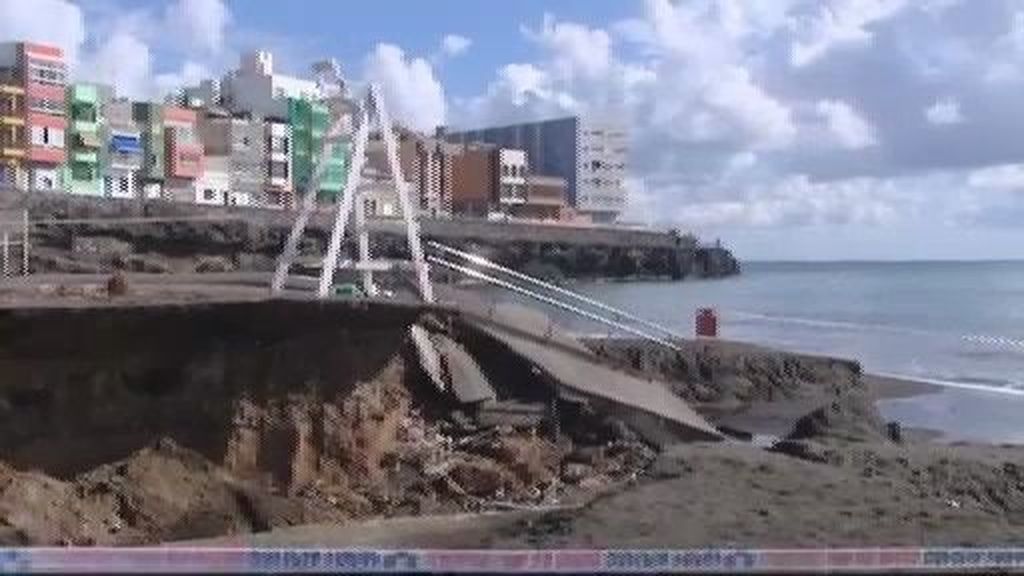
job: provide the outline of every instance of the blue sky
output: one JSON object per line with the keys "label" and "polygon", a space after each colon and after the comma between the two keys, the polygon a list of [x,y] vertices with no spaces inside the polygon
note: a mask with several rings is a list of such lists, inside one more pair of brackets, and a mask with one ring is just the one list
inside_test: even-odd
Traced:
{"label": "blue sky", "polygon": [[278,69],[302,74],[316,57],[336,56],[354,87],[369,81],[381,83],[395,116],[416,129],[429,130],[437,124],[469,126],[573,114],[619,117],[631,130],[628,220],[692,230],[708,238],[720,237],[745,259],[963,259],[1024,257],[1024,119],[1019,102],[1024,89],[1024,0],[522,0],[497,3],[479,0],[353,2],[297,0],[286,4],[269,0],[0,0],[0,40],[29,39],[60,44],[68,52],[75,78],[114,84],[124,96],[157,99],[170,90],[231,69],[242,51],[259,47],[273,50]]}

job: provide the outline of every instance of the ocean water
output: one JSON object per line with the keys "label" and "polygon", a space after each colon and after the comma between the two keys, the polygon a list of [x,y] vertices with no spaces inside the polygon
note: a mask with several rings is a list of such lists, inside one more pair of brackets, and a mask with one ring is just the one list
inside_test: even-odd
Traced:
{"label": "ocean water", "polygon": [[[693,334],[696,309],[710,306],[718,311],[720,337],[795,351],[859,359],[866,371],[934,382],[937,393],[925,397],[880,402],[884,415],[911,425],[937,429],[953,440],[1024,442],[1024,261],[1016,262],[862,262],[840,263],[746,263],[740,276],[718,280],[691,280],[679,282],[593,282],[573,284],[574,290],[671,327],[687,335]],[[576,331],[601,334],[615,333],[603,325],[552,311],[560,323]]]}

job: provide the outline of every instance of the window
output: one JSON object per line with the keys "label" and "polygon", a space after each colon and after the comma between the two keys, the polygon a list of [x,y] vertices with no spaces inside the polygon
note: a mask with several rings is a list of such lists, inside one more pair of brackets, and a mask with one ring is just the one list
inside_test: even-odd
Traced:
{"label": "window", "polygon": [[215,190],[207,188],[203,192],[203,197],[205,201],[214,201],[216,198],[216,194]]}
{"label": "window", "polygon": [[174,138],[177,143],[183,145],[193,145],[198,143],[195,131],[192,127],[179,126],[174,128]]}
{"label": "window", "polygon": [[95,122],[97,118],[95,106],[89,104],[77,103],[72,106],[71,111],[72,119],[76,121]]}
{"label": "window", "polygon": [[78,181],[89,181],[93,179],[94,173],[92,166],[80,162],[72,163],[71,170],[71,178]]}
{"label": "window", "polygon": [[29,109],[36,112],[63,116],[65,113],[65,108],[63,102],[40,98],[29,98]]}
{"label": "window", "polygon": [[63,85],[66,81],[66,74],[62,64],[33,60],[29,62],[28,71],[29,81],[54,85]]}
{"label": "window", "polygon": [[272,162],[269,163],[269,170],[271,178],[278,179],[287,179],[289,176],[289,168],[287,163],[281,162]]}
{"label": "window", "polygon": [[33,146],[52,148],[64,148],[64,130],[56,128],[33,126],[31,130],[31,142]]}
{"label": "window", "polygon": [[503,165],[502,168],[502,175],[505,176],[509,176],[509,171],[510,173],[509,166],[507,165]]}
{"label": "window", "polygon": [[273,152],[287,154],[289,150],[289,139],[286,137],[273,136],[269,138],[269,147]]}

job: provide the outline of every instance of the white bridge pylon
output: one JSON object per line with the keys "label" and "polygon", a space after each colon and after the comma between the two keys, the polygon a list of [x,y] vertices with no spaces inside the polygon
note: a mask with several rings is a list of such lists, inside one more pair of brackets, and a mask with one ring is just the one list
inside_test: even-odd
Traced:
{"label": "white bridge pylon", "polygon": [[[359,257],[358,263],[343,261],[341,267],[354,266],[361,271],[364,290],[370,295],[377,293],[373,275],[375,261],[371,260],[369,234],[366,228],[362,204],[356,202],[366,160],[367,146],[371,130],[377,128],[385,145],[392,182],[395,188],[406,229],[408,247],[417,278],[420,295],[425,302],[433,302],[433,293],[429,278],[429,270],[423,254],[415,204],[409,198],[408,186],[402,173],[394,131],[378,86],[370,84],[364,99],[358,103],[353,152],[342,197],[335,205],[334,212],[335,216],[327,252],[323,258],[317,292],[319,299],[328,297],[339,262],[340,250],[346,227],[355,207]],[[316,198],[326,165],[335,147],[346,132],[346,119],[343,110],[331,108],[331,124],[325,136],[322,150],[311,179],[303,192],[302,205],[287,239],[272,280],[271,293],[280,293],[284,287],[289,271],[298,253],[298,246],[309,220],[316,208]]]}

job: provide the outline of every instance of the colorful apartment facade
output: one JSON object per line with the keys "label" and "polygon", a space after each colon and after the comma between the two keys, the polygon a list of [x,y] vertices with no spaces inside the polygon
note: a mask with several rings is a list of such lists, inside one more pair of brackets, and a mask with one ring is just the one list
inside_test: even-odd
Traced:
{"label": "colorful apartment facade", "polygon": [[165,105],[162,110],[163,114],[166,160],[163,199],[180,202],[193,202],[195,194],[195,180],[203,173],[204,149],[199,136],[198,119],[197,111],[180,107]]}
{"label": "colorful apartment facade", "polygon": [[[303,193],[311,180],[322,151],[325,137],[330,125],[330,113],[327,104],[292,98],[288,102],[288,120],[292,133],[292,179],[297,197]],[[347,171],[349,151],[346,141],[339,141],[335,145],[331,155],[324,167],[318,192],[318,199],[332,202],[337,199],[344,187]]]}
{"label": "colorful apartment facade", "polygon": [[105,144],[101,149],[100,164],[103,183],[104,195],[113,198],[134,198],[140,193],[141,170],[144,162],[144,149],[142,141],[142,130],[139,124],[134,121],[132,104],[124,100],[113,100],[110,93],[103,98],[101,113],[104,120],[101,130],[101,139]]}
{"label": "colorful apartment facade", "polygon": [[102,178],[100,172],[100,151],[102,147],[99,130],[101,120],[100,113],[99,91],[95,85],[75,84],[67,87],[67,128],[66,135],[67,160],[64,170],[65,189],[72,194],[95,196],[103,195]]}
{"label": "colorful apartment facade", "polygon": [[[9,132],[5,140],[10,144],[24,144],[19,170],[24,170],[27,187],[36,190],[60,190],[63,186],[62,172],[66,157],[65,143],[66,115],[66,68],[60,48],[32,43],[0,43],[0,83],[8,87],[6,93],[22,100],[23,106],[14,110],[23,110],[20,122],[11,119],[18,115],[8,112],[8,127],[16,124],[20,130]],[[20,154],[5,154],[8,160]],[[8,167],[14,163],[5,163]]]}
{"label": "colorful apartment facade", "polygon": [[133,120],[141,132],[142,156],[142,167],[137,176],[136,189],[141,196],[147,199],[155,199],[162,198],[166,173],[166,146],[164,129],[163,106],[159,104],[144,102],[137,102],[132,105]]}
{"label": "colorful apartment facade", "polygon": [[24,165],[26,156],[25,121],[25,89],[11,80],[0,79],[0,187],[11,187],[21,189],[27,187],[27,173]]}

